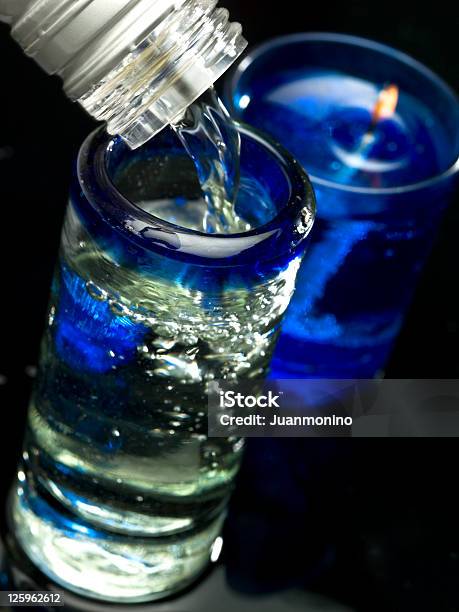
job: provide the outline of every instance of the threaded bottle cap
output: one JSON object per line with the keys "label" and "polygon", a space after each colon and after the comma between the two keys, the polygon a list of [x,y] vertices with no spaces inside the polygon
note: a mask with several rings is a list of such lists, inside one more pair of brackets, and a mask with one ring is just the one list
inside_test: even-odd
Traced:
{"label": "threaded bottle cap", "polygon": [[49,74],[57,74],[63,79],[65,92],[73,100],[77,100],[95,119],[106,121],[109,134],[119,134],[133,149],[143,144],[169,123],[181,116],[187,107],[214,83],[239,56],[247,44],[238,23],[230,23],[227,9],[217,8],[217,0],[0,0],[0,11],[12,25],[12,34],[24,50]]}

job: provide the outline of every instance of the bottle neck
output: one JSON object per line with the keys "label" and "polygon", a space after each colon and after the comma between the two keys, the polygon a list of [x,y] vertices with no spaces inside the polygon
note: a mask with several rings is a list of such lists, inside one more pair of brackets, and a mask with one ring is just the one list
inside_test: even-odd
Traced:
{"label": "bottle neck", "polygon": [[[137,148],[182,114],[190,104],[212,85],[240,55],[246,46],[239,24],[229,22],[228,10],[216,7],[217,0],[80,0],[13,0],[17,3],[12,20],[12,34],[24,50],[49,74],[57,74],[63,79],[65,92],[73,100],[77,100],[94,118],[107,122],[108,133],[120,135],[131,148]],[[13,12],[10,0],[0,0],[0,13]],[[22,5],[22,12],[18,11],[17,5]]]}

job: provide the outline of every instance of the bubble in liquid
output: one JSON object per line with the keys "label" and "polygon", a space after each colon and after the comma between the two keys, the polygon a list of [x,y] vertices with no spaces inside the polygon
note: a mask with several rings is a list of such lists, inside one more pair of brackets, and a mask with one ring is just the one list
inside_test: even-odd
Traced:
{"label": "bubble in liquid", "polygon": [[49,327],[52,327],[55,319],[55,316],[56,310],[54,306],[53,305],[50,309],[48,317],[48,323]]}
{"label": "bubble in liquid", "polygon": [[94,299],[100,301],[104,301],[107,299],[108,295],[106,291],[97,286],[94,282],[90,281],[89,280],[86,284],[86,288],[90,296]]}
{"label": "bubble in liquid", "polygon": [[341,169],[342,165],[339,161],[335,160],[330,163],[330,169],[335,172],[339,171]]}
{"label": "bubble in liquid", "polygon": [[131,315],[129,309],[122,304],[116,301],[112,300],[110,300],[109,305],[111,311],[115,316],[124,317]]}

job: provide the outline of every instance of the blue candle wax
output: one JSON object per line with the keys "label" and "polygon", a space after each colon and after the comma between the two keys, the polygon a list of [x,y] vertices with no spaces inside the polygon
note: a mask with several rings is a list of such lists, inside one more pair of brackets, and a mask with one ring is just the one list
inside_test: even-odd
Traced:
{"label": "blue candle wax", "polygon": [[251,104],[247,95],[240,97],[239,106],[244,112],[244,120],[269,132],[290,149],[310,175],[341,184],[372,188],[390,188],[417,182],[435,176],[448,161],[448,153],[446,128],[425,104],[403,91],[399,92],[396,108],[392,112],[382,109],[380,117],[373,117],[384,90],[385,83],[374,83],[338,72],[306,70],[283,73],[268,81],[257,95],[256,104]]}
{"label": "blue candle wax", "polygon": [[372,377],[383,369],[413,295],[416,280],[429,252],[438,225],[453,188],[459,149],[459,107],[456,97],[441,80],[412,59],[385,46],[348,36],[320,34],[310,34],[280,38],[260,47],[244,59],[228,87],[228,94],[235,116],[269,133],[290,150],[310,175],[317,195],[318,214],[310,248],[304,262],[273,361],[273,378],[304,377],[359,378]]}

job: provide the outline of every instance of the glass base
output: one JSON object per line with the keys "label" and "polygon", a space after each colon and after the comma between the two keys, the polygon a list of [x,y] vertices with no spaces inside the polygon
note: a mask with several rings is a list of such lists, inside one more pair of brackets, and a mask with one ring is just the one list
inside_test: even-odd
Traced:
{"label": "glass base", "polygon": [[183,589],[199,577],[208,566],[213,546],[221,530],[224,517],[220,517],[203,528],[167,537],[136,537],[102,530],[72,514],[40,492],[31,479],[21,472],[19,484],[11,493],[8,504],[10,528],[22,549],[36,566],[47,576],[63,587],[86,597],[121,603],[140,603],[166,597]]}

